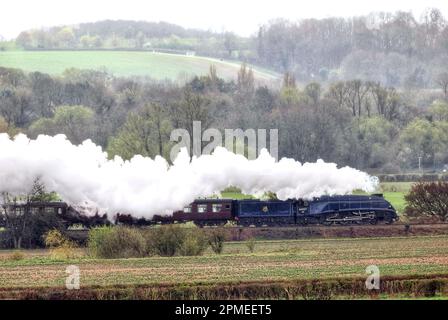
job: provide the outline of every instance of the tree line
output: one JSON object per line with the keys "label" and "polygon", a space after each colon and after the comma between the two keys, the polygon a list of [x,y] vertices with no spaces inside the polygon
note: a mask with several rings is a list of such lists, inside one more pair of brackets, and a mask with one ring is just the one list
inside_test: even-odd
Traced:
{"label": "tree line", "polygon": [[219,33],[185,28],[164,22],[157,23],[130,21],[113,21],[109,20],[92,23],[85,23],[78,26],[62,26],[50,28],[46,30],[31,30],[22,32],[16,39],[17,44],[28,49],[97,49],[101,48],[140,49],[159,49],[193,51],[200,55],[239,60],[267,67],[282,73],[291,72],[299,81],[306,82],[314,81],[325,82],[358,79],[379,82],[386,86],[413,88],[433,88],[437,86],[437,78],[441,71],[448,71],[445,66],[448,65],[448,26],[446,20],[439,9],[428,9],[418,18],[408,12],[378,13],[352,18],[305,19],[297,21],[290,21],[283,19],[273,20],[261,26],[258,32],[249,37],[242,37],[230,32]]}

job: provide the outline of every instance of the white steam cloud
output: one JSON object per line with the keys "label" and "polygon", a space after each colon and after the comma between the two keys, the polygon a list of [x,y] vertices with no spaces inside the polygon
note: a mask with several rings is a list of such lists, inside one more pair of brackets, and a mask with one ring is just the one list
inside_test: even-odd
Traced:
{"label": "white steam cloud", "polygon": [[275,192],[280,199],[297,198],[310,198],[323,195],[346,194],[358,188],[370,193],[376,189],[379,180],[351,167],[338,168],[335,163],[326,163],[320,160],[315,163],[301,163],[291,159],[283,158],[278,162],[264,149],[256,160],[248,160],[244,157],[230,152],[223,148],[217,148],[213,154],[190,159],[185,149],[181,151],[171,167],[166,160],[158,156],[154,159],[138,156],[133,157],[130,161],[123,161],[119,156],[109,161],[106,152],[89,140],[77,146],[72,144],[62,134],[53,137],[41,135],[35,140],[30,140],[24,134],[11,139],[5,134],[0,134],[0,192],[8,192],[12,194],[21,194],[29,192],[34,180],[38,177],[49,190],[55,191],[67,202],[74,205],[88,202],[107,210],[111,217],[116,213],[129,213],[135,216],[149,218],[156,214],[167,214],[180,209],[197,198],[215,194],[230,186],[240,187],[245,194],[260,195],[267,191]]}

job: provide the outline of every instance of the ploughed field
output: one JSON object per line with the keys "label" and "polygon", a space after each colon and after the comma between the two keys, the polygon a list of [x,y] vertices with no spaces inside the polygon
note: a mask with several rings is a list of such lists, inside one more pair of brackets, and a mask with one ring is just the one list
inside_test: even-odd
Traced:
{"label": "ploughed field", "polygon": [[[378,291],[365,290],[366,267],[373,264],[379,267],[382,281],[379,298],[426,297],[448,297],[448,236],[353,239],[332,239],[256,241],[254,251],[250,252],[246,242],[226,242],[222,255],[207,251],[203,256],[183,257],[156,257],[110,260],[89,258],[81,248],[77,259],[59,259],[52,257],[48,250],[24,251],[22,259],[15,259],[12,251],[0,251],[0,298],[130,298],[163,299],[181,298],[196,299],[219,298],[270,298],[291,299],[314,298],[348,298],[378,297]],[[66,268],[69,264],[80,267],[80,290],[65,290]]]}

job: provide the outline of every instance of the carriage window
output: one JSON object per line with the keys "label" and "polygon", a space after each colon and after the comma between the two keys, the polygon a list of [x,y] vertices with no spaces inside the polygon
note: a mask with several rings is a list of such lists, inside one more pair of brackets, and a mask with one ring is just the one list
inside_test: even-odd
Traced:
{"label": "carriage window", "polygon": [[197,209],[198,213],[205,213],[207,210],[207,205],[205,204],[201,204],[197,206]]}
{"label": "carriage window", "polygon": [[46,207],[45,209],[45,213],[50,214],[54,213],[54,211],[55,213],[54,208],[50,207]]}
{"label": "carriage window", "polygon": [[32,208],[31,209],[31,214],[39,214],[39,208],[34,207]]}
{"label": "carriage window", "polygon": [[15,211],[16,214],[19,215],[23,215],[24,213],[24,208],[16,208]]}
{"label": "carriage window", "polygon": [[62,208],[58,208],[58,214],[62,214]]}
{"label": "carriage window", "polygon": [[212,207],[212,211],[215,213],[217,213],[221,211],[222,207],[222,205],[220,204],[213,204]]}
{"label": "carriage window", "polygon": [[192,211],[192,207],[190,206],[186,206],[188,207],[184,207],[183,212],[186,213],[191,213]]}

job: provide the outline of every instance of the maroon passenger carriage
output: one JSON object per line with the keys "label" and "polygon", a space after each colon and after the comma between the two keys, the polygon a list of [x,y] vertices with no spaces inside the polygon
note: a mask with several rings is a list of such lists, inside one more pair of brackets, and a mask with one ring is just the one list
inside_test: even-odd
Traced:
{"label": "maroon passenger carriage", "polygon": [[183,210],[174,212],[172,218],[175,221],[180,223],[189,221],[193,221],[198,226],[216,226],[225,225],[229,220],[233,220],[232,210],[233,206],[233,200],[229,199],[198,199],[188,206],[184,207]]}

